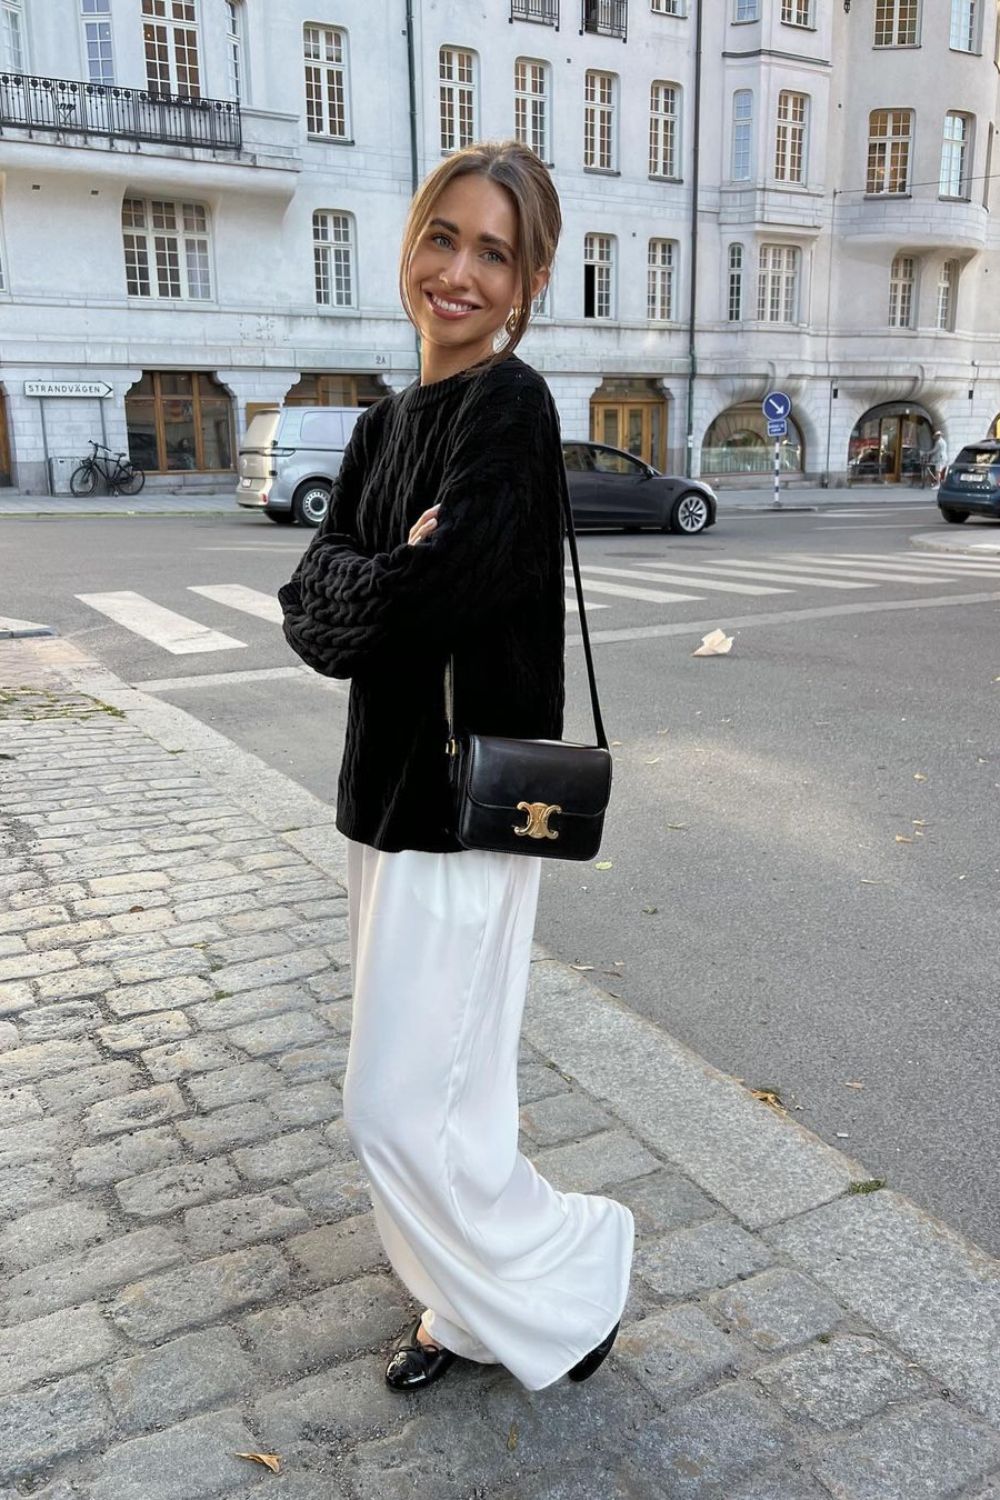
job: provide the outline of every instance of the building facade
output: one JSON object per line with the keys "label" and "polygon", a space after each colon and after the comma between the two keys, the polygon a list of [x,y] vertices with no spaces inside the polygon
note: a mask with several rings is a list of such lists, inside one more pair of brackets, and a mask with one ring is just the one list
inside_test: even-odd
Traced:
{"label": "building facade", "polygon": [[412,185],[448,152],[474,139],[518,135],[552,166],[564,209],[564,235],[550,285],[522,351],[552,385],[567,436],[592,436],[638,453],[658,466],[741,484],[770,474],[773,450],[759,404],[769,389],[787,390],[794,408],[781,456],[785,472],[836,484],[851,478],[905,479],[940,426],[952,449],[995,428],[1000,410],[1000,234],[991,220],[998,112],[998,12],[994,0],[340,0],[0,0],[0,481],[35,493],[50,486],[49,460],[82,456],[91,438],[130,452],[158,484],[226,484],[239,436],[256,407],[280,401],[360,405],[415,378],[415,335],[399,308],[396,257]]}

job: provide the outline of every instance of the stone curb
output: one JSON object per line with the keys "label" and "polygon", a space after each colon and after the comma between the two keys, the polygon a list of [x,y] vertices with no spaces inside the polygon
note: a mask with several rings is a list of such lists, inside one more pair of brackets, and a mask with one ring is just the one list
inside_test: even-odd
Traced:
{"label": "stone curb", "polygon": [[965,535],[961,538],[944,537],[934,533],[918,533],[909,538],[910,545],[919,550],[951,555],[987,558],[1000,557],[1000,530],[991,539],[975,542],[967,540]]}

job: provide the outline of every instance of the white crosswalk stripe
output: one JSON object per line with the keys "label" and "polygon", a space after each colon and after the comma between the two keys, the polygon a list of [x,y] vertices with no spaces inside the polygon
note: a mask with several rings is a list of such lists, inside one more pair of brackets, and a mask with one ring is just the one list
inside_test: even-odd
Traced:
{"label": "white crosswalk stripe", "polygon": [[991,561],[988,557],[969,557],[962,555],[951,557],[942,555],[932,556],[925,554],[915,554],[907,558],[906,563],[902,564],[890,556],[885,556],[862,554],[836,554],[837,558],[860,557],[863,565],[870,561],[882,566],[895,566],[917,567],[933,571],[976,574],[1000,574],[1000,556]]}
{"label": "white crosswalk stripe", "polygon": [[190,591],[215,602],[273,623],[281,624],[283,619],[281,605],[275,595],[237,584],[202,586],[188,586]]}
{"label": "white crosswalk stripe", "polygon": [[246,648],[247,643],[206,627],[184,616],[167,609],[132,591],[77,594],[77,599],[132,632],[173,654],[190,654]]}
{"label": "white crosswalk stripe", "polygon": [[[915,582],[925,578],[949,579],[961,576],[965,571],[960,564],[949,563],[942,566],[929,567],[917,560],[856,562],[854,558],[845,556],[803,557],[803,561],[810,567],[816,567],[837,572],[848,572],[852,576],[859,570],[876,569],[888,581],[895,579],[908,582]],[[1000,572],[999,568],[992,572]]]}
{"label": "white crosswalk stripe", "polygon": [[[715,571],[725,567],[725,573],[734,575],[745,574],[749,577],[777,582],[841,590],[865,589],[871,587],[869,583],[848,581],[837,578],[831,579],[821,574],[809,575],[796,570],[790,571],[792,565],[773,565],[769,562],[765,570],[753,564],[720,559],[710,565]],[[652,562],[650,567],[660,567],[658,563]]]}
{"label": "white crosswalk stripe", "polygon": [[634,588],[624,585],[594,580],[587,576],[585,586],[585,594],[593,592],[634,600],[657,603],[665,603],[697,601],[703,596],[696,594],[677,593],[647,588]]}
{"label": "white crosswalk stripe", "polygon": [[[566,596],[566,606],[567,612],[579,613],[579,608],[575,590],[571,592],[567,589]],[[596,602],[589,599],[585,596],[584,601],[587,612],[606,609],[608,605]]]}
{"label": "white crosswalk stripe", "polygon": [[710,592],[725,592],[753,596],[763,596],[792,592],[787,589],[710,579],[700,573],[656,572],[592,565],[588,564],[581,571],[590,586],[594,574],[654,582],[665,582],[673,584],[685,584]]}
{"label": "white crosswalk stripe", "polygon": [[[781,573],[788,569],[802,570],[807,569],[819,578],[837,578],[842,576],[856,582],[871,583],[897,581],[919,583],[927,581],[922,573],[890,573],[882,567],[871,564],[860,567],[837,567],[826,561],[804,559],[800,562],[768,561],[768,568]],[[719,565],[728,572],[730,565],[723,562]]]}

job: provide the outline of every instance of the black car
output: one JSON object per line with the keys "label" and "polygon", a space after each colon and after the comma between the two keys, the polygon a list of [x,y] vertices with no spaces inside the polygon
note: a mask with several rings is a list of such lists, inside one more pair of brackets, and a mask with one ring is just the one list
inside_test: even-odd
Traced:
{"label": "black car", "polygon": [[964,523],[972,513],[1000,520],[1000,440],[990,438],[964,447],[953,463],[949,465],[938,491],[938,505],[945,522]]}
{"label": "black car", "polygon": [[617,448],[594,442],[566,441],[562,444],[575,526],[621,527],[630,531],[646,526],[689,535],[696,534],[715,524],[717,505],[715,492],[702,481],[680,477],[665,476],[650,465]]}

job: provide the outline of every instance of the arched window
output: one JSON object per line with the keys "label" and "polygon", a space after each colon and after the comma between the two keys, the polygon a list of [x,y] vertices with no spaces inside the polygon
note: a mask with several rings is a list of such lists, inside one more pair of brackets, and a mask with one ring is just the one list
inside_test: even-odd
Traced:
{"label": "arched window", "polygon": [[232,470],[233,464],[232,405],[229,394],[210,373],[177,371],[146,371],[126,395],[125,404],[129,451],[132,461],[144,469],[163,472]]}
{"label": "arched window", "polygon": [[[775,440],[767,434],[767,422],[759,403],[742,403],[720,414],[711,424],[702,443],[701,474],[768,474],[773,468]],[[791,473],[803,472],[805,465],[805,449],[801,433],[796,423],[789,416],[787,436],[779,442],[781,471]]]}
{"label": "arched window", "polygon": [[377,377],[364,374],[333,372],[318,373],[304,373],[286,394],[283,404],[287,406],[313,406],[366,407],[373,404],[388,393]]}
{"label": "arched window", "polygon": [[913,327],[916,273],[916,262],[914,257],[907,255],[897,255],[893,260],[890,273],[890,289],[888,322],[890,327],[909,328]]}
{"label": "arched window", "polygon": [[303,29],[307,134],[347,141],[350,136],[347,35],[341,28],[306,24]]}

